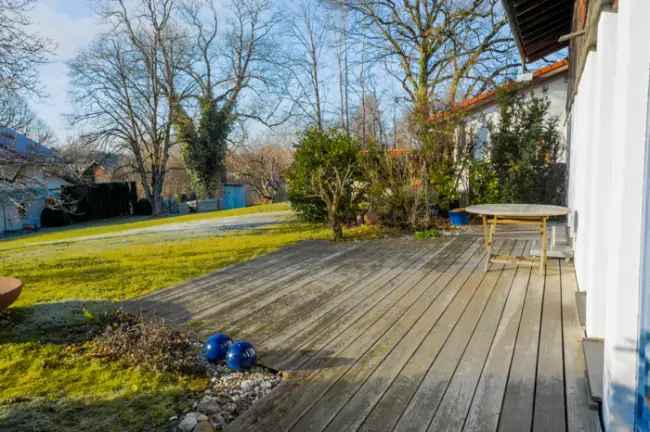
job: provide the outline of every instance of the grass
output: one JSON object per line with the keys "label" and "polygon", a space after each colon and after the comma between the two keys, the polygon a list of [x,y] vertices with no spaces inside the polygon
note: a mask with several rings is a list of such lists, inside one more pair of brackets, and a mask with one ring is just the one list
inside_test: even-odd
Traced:
{"label": "grass", "polygon": [[[63,229],[59,229],[26,235],[0,242],[0,250],[6,250],[18,246],[40,242],[63,241],[84,237],[117,233],[133,229],[146,228],[177,223],[219,219],[229,217],[271,212],[286,211],[290,209],[288,203],[274,203],[243,208],[191,214],[179,216],[148,217],[143,219],[137,218],[125,218],[118,220],[104,220],[80,226],[75,226]],[[132,219],[140,219],[135,221]]]}
{"label": "grass", "polygon": [[[31,236],[11,241],[14,254],[4,249],[0,263],[0,274],[20,277],[25,283],[25,290],[4,321],[0,318],[0,430],[24,431],[41,430],[118,430],[123,431],[166,430],[169,418],[188,406],[187,398],[206,385],[205,378],[149,371],[99,359],[89,358],[84,353],[89,324],[83,313],[84,308],[99,310],[115,307],[117,302],[134,298],[222,267],[247,260],[302,240],[331,238],[330,229],[317,225],[292,222],[253,231],[230,233],[226,236],[173,240],[168,237],[132,236],[127,244],[111,238],[60,243],[30,244],[35,238],[68,240],[88,235],[88,230],[112,232],[134,224],[107,225]],[[377,228],[362,227],[346,231],[348,237],[365,238],[383,235]],[[164,219],[165,223],[198,219],[207,215],[191,215]],[[134,223],[160,223],[163,218]],[[218,212],[208,217],[223,217],[227,212]]]}

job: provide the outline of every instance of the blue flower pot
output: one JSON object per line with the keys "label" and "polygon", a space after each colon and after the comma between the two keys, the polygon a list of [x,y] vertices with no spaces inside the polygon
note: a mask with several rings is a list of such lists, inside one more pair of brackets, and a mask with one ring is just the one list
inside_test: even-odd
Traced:
{"label": "blue flower pot", "polygon": [[226,363],[229,368],[235,370],[242,370],[249,369],[255,366],[256,362],[256,351],[251,343],[244,341],[235,341],[229,348],[226,357]]}
{"label": "blue flower pot", "polygon": [[227,335],[220,333],[215,333],[208,338],[204,346],[204,357],[208,362],[213,363],[224,360],[229,348],[232,344],[232,339]]}
{"label": "blue flower pot", "polygon": [[451,225],[457,226],[468,225],[469,223],[469,214],[464,211],[464,209],[454,209],[449,212],[449,218]]}

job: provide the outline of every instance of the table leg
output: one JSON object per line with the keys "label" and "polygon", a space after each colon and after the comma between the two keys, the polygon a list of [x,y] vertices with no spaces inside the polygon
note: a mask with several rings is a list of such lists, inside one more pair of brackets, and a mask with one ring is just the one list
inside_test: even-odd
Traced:
{"label": "table leg", "polygon": [[548,243],[547,232],[547,218],[543,216],[541,223],[540,230],[541,228],[541,233],[540,256],[540,271],[544,273],[547,260],[547,247]]}
{"label": "table leg", "polygon": [[483,231],[484,237],[484,246],[487,250],[488,244],[488,230],[489,228],[487,218],[486,216],[482,216]]}
{"label": "table leg", "polygon": [[484,218],[485,227],[486,231],[486,255],[485,271],[487,272],[489,269],[490,263],[492,256],[493,241],[496,228],[497,218],[495,216],[491,224],[488,222],[487,218]]}

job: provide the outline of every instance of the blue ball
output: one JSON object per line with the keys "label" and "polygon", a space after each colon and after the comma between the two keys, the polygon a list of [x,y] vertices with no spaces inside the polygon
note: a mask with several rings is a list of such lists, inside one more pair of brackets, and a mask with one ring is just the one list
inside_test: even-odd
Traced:
{"label": "blue ball", "polygon": [[204,357],[208,362],[213,363],[224,360],[228,351],[228,350],[232,343],[232,339],[228,336],[224,334],[220,333],[215,333],[209,337],[204,345]]}
{"label": "blue ball", "polygon": [[237,370],[249,369],[255,366],[256,362],[256,351],[251,343],[244,341],[235,341],[228,350],[226,357],[226,364],[230,369]]}

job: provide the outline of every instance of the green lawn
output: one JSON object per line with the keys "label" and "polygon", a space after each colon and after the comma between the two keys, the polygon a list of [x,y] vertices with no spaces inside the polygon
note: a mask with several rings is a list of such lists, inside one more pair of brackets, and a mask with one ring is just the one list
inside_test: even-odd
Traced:
{"label": "green lawn", "polygon": [[[118,430],[122,431],[165,430],[169,417],[186,407],[188,396],[206,386],[205,378],[152,372],[104,360],[88,358],[84,351],[87,322],[82,312],[83,308],[98,310],[114,307],[119,301],[133,298],[228,265],[244,261],[305,239],[330,238],[330,231],[322,226],[292,222],[254,231],[230,233],[226,236],[171,240],[167,236],[159,241],[150,235],[130,237],[128,243],[109,238],[58,243],[32,244],[38,241],[71,239],[93,234],[109,232],[151,224],[168,223],[210,217],[230,217],[234,212],[210,213],[86,228],[34,235],[1,243],[0,274],[20,277],[25,283],[25,290],[6,318],[0,318],[0,430],[24,431],[41,430]],[[357,227],[346,234],[363,237],[372,236],[377,231]],[[280,211],[287,207],[275,205],[265,207]]]}
{"label": "green lawn", "polygon": [[17,237],[0,243],[0,250],[10,249],[18,246],[40,242],[67,240],[83,237],[116,233],[134,229],[151,227],[184,222],[207,220],[261,213],[285,211],[290,209],[288,203],[275,203],[248,207],[244,208],[192,214],[177,216],[121,218],[117,220],[104,220],[85,224],[80,227],[71,227],[60,229],[50,230]]}

